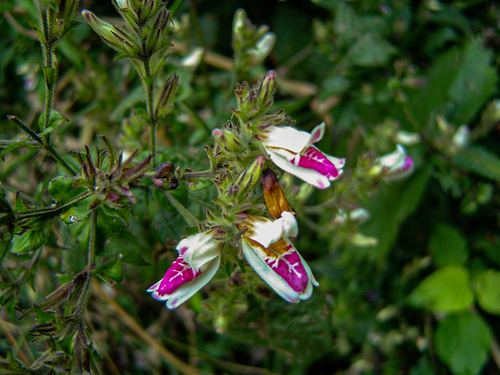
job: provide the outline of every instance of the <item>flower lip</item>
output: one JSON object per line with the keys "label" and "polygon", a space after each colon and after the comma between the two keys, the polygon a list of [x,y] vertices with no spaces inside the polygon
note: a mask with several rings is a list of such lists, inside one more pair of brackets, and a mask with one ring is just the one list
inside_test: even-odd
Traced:
{"label": "flower lip", "polygon": [[324,189],[330,185],[330,181],[337,179],[342,175],[342,169],[345,163],[345,159],[333,157],[323,153],[312,144],[317,142],[322,139],[325,131],[325,124],[321,123],[313,129],[311,134],[293,128],[288,126],[280,127],[274,126],[264,130],[256,136],[262,143],[267,153],[273,162],[279,167],[287,172],[291,173],[312,185],[318,188]]}
{"label": "flower lip", "polygon": [[221,243],[215,239],[216,230],[212,230],[190,236],[180,241],[176,248],[180,254],[166,272],[163,278],[147,290],[156,299],[162,301],[167,301],[166,306],[171,309],[176,307],[187,300],[206,284],[215,274],[219,268],[220,262]]}
{"label": "flower lip", "polygon": [[313,285],[318,285],[310,269],[288,238],[297,234],[297,227],[294,215],[290,212],[284,211],[279,219],[273,221],[262,217],[248,215],[248,219],[243,222],[238,226],[250,228],[242,235],[242,250],[248,262],[258,275],[285,300],[295,303],[310,297]]}

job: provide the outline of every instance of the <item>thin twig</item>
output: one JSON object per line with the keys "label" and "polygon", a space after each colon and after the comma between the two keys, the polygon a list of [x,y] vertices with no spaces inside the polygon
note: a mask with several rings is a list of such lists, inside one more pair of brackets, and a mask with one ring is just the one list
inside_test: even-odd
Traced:
{"label": "thin twig", "polygon": [[153,337],[141,326],[137,323],[135,319],[126,312],[113,298],[106,294],[98,282],[94,280],[94,291],[97,297],[106,302],[120,320],[122,324],[136,334],[144,342],[158,352],[161,357],[170,365],[174,367],[184,374],[189,375],[199,375],[200,373],[197,369],[183,362],[167,349]]}
{"label": "thin twig", "polygon": [[[0,327],[10,344],[12,349],[13,349],[20,346],[16,341],[14,337],[11,333],[3,319],[0,319]],[[20,350],[17,354],[22,361],[27,365],[29,366],[30,364],[29,360],[28,360],[23,351]]]}
{"label": "thin twig", "polygon": [[497,341],[493,335],[492,335],[490,339],[490,351],[493,359],[498,369],[500,370],[500,347]]}

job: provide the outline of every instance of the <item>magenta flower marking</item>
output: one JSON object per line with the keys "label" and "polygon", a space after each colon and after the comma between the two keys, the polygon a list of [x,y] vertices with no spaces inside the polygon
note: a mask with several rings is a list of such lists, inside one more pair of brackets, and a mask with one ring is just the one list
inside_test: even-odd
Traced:
{"label": "magenta flower marking", "polygon": [[164,277],[161,281],[156,293],[160,296],[171,294],[175,291],[182,285],[191,281],[200,275],[203,272],[200,270],[195,271],[189,264],[185,262],[182,256],[178,256],[178,257],[167,271]]}
{"label": "magenta flower marking", "polygon": [[307,169],[312,169],[318,172],[325,177],[330,180],[339,177],[340,173],[332,162],[328,160],[324,154],[319,150],[311,145],[297,157],[299,158],[294,159],[293,164],[300,167]]}
{"label": "magenta flower marking", "polygon": [[[266,264],[275,272],[296,292],[302,292],[308,287],[309,279],[306,271],[297,252],[291,243],[286,246],[287,253],[280,255],[276,253],[276,258],[269,257],[265,259]],[[273,249],[273,245],[269,248]]]}
{"label": "magenta flower marking", "polygon": [[239,224],[239,228],[247,228],[242,237],[242,249],[246,259],[250,265],[262,279],[282,297],[289,302],[296,303],[311,297],[313,286],[319,286],[309,267],[290,241],[288,236],[297,234],[296,222],[294,216],[289,212],[283,211],[281,218],[273,221],[263,217],[249,215],[247,220]]}
{"label": "magenta flower marking", "polygon": [[279,167],[285,171],[294,175],[308,183],[318,188],[324,189],[330,186],[330,181],[337,179],[342,175],[342,169],[345,163],[345,159],[331,156],[324,153],[312,145],[322,139],[325,131],[325,124],[322,123],[313,129],[312,134],[302,131],[300,131],[289,126],[274,126],[264,130],[256,136],[261,142],[266,152],[272,161]]}
{"label": "magenta flower marking", "polygon": [[166,301],[166,306],[170,309],[175,308],[186,301],[206,284],[214,276],[218,269],[220,264],[220,256],[221,244],[214,239],[215,231],[207,231],[190,236],[180,241],[177,247],[179,254],[177,258],[169,268],[162,279],[148,289],[147,291],[151,293],[153,298],[162,301]]}
{"label": "magenta flower marking", "polygon": [[413,161],[410,157],[406,156],[405,159],[405,161],[403,167],[401,169],[402,171],[406,171],[412,168],[413,166]]}

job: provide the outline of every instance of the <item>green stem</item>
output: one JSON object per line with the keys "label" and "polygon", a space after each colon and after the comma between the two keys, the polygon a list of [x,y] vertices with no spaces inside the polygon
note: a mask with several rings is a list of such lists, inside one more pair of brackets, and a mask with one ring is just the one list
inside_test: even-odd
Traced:
{"label": "green stem", "polygon": [[38,143],[55,158],[70,175],[73,176],[77,173],[57,152],[51,145],[47,143],[37,134],[30,128],[15,116],[7,115],[8,119],[12,121],[19,127],[34,140]]}
{"label": "green stem", "polygon": [[96,237],[97,215],[97,209],[93,208],[91,214],[90,228],[89,241],[88,264],[89,270],[92,270],[95,266],[96,244]]}
{"label": "green stem", "polygon": [[[44,37],[45,40],[42,43],[43,63],[44,67],[49,67],[54,70],[54,78],[49,80],[47,76],[48,73],[44,71],[46,92],[45,97],[44,113],[43,130],[44,130],[49,126],[50,120],[50,112],[52,108],[55,80],[57,66],[53,58],[54,54],[53,49],[53,45],[51,40],[51,34],[50,25],[52,25],[52,21],[53,11],[50,9],[46,9],[41,15],[42,25]],[[48,140],[49,136],[47,134],[44,138]]]}
{"label": "green stem", "polygon": [[154,110],[154,102],[153,98],[154,92],[154,80],[152,79],[151,72],[148,59],[143,62],[146,79],[142,79],[145,86],[146,94],[146,98],[147,110],[149,115],[151,119],[150,128],[150,146],[152,157],[152,164],[153,168],[156,167],[156,141],[157,121],[156,114]]}
{"label": "green stem", "polygon": [[9,222],[22,220],[46,215],[57,216],[68,208],[77,203],[90,196],[92,194],[88,191],[85,192],[76,197],[65,204],[61,206],[52,208],[45,208],[31,211],[27,212],[21,212],[8,214],[0,217],[0,226]]}

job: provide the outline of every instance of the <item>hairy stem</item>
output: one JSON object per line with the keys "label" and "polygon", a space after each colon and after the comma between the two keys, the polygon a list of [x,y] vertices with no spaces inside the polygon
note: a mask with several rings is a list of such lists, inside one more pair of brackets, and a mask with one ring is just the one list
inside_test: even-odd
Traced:
{"label": "hairy stem", "polygon": [[94,207],[91,212],[90,230],[89,239],[88,265],[89,269],[92,270],[95,266],[96,244],[96,237],[97,215],[97,211]]}
{"label": "hairy stem", "polygon": [[151,72],[148,59],[143,62],[146,79],[143,79],[144,85],[145,85],[147,110],[149,115],[151,119],[150,126],[150,148],[152,156],[152,166],[156,168],[156,141],[157,121],[156,114],[154,110],[154,81]]}
{"label": "hairy stem", "polygon": [[16,117],[11,115],[7,115],[8,119],[12,121],[27,134],[35,141],[39,144],[55,158],[70,175],[70,176],[74,176],[77,172],[60,156],[54,148],[43,139],[35,132],[20,120]]}
{"label": "hairy stem", "polygon": [[5,224],[9,222],[22,220],[36,217],[45,216],[56,216],[68,208],[86,198],[92,194],[88,191],[85,192],[76,197],[65,204],[61,206],[57,207],[50,208],[46,208],[25,212],[13,213],[5,215],[0,218],[0,225]]}

